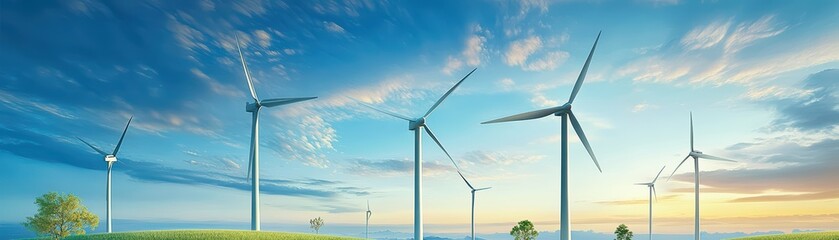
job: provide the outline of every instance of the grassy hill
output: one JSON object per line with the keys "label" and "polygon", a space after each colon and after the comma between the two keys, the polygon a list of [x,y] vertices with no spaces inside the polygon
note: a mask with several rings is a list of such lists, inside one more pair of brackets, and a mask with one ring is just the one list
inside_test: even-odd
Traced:
{"label": "grassy hill", "polygon": [[812,233],[803,233],[785,234],[773,235],[759,236],[738,238],[732,240],[835,240],[839,239],[839,232],[814,232]]}
{"label": "grassy hill", "polygon": [[167,230],[165,231],[149,231],[125,232],[106,234],[92,234],[73,236],[66,238],[72,240],[96,240],[100,239],[104,240],[141,239],[235,239],[261,239],[298,240],[357,240],[357,238],[332,236],[301,233],[273,232],[262,231],[258,232],[238,230]]}

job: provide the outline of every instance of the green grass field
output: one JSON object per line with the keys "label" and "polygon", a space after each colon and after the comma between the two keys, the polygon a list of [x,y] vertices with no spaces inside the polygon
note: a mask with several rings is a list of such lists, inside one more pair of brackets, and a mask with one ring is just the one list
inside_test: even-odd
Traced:
{"label": "green grass field", "polygon": [[151,231],[125,232],[106,234],[92,234],[73,236],[66,238],[72,240],[86,240],[90,239],[94,240],[103,239],[113,240],[132,239],[226,239],[272,239],[289,240],[293,239],[308,240],[353,240],[357,238],[332,236],[301,233],[273,232],[262,231],[258,232],[238,230],[168,230],[166,231]]}
{"label": "green grass field", "polygon": [[839,240],[839,231],[835,232],[825,232],[803,233],[788,234],[772,235],[760,236],[740,238],[732,239],[735,240]]}

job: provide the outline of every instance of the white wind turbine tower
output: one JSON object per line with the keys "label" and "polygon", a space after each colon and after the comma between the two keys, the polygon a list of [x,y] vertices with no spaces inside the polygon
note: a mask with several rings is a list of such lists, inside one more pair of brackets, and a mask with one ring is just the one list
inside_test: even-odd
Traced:
{"label": "white wind turbine tower", "polygon": [[416,118],[411,118],[391,112],[379,109],[361,101],[355,100],[365,106],[380,112],[409,122],[409,130],[414,131],[415,148],[414,183],[414,239],[423,240],[422,205],[422,169],[421,132],[423,128],[427,133],[454,164],[457,169],[457,165],[453,159],[434,134],[427,124],[426,119],[457,87],[478,68],[475,68],[460,80],[439,99],[422,117]]}
{"label": "white wind turbine tower", "polygon": [[111,202],[111,176],[112,168],[113,164],[117,162],[117,158],[116,156],[119,150],[124,138],[133,116],[130,117],[118,142],[115,148],[111,154],[107,153],[94,146],[80,138],[77,138],[95,151],[103,156],[104,160],[107,164],[107,172],[106,195],[106,225],[107,233],[112,233]]}
{"label": "white wind turbine tower", "polygon": [[251,225],[251,230],[260,231],[259,175],[259,141],[258,120],[259,112],[262,107],[273,107],[318,98],[316,97],[292,98],[278,98],[259,100],[256,93],[247,65],[242,53],[240,44],[237,36],[236,38],[238,51],[251,96],[254,102],[252,103],[246,103],[246,112],[252,113],[252,132],[250,154],[248,173],[248,179],[253,174],[252,183],[252,202]]}
{"label": "white wind turbine tower", "polygon": [[475,222],[474,218],[475,214],[475,193],[478,191],[487,190],[492,188],[488,187],[476,189],[470,184],[462,174],[459,170],[458,173],[470,189],[471,191],[471,236],[472,240],[475,240]]}
{"label": "white wind turbine tower", "polygon": [[369,204],[369,200],[368,199],[367,204],[366,218],[365,227],[365,239],[368,239],[369,228],[369,220],[372,214]]}
{"label": "white wind turbine tower", "polygon": [[657,202],[657,195],[655,192],[655,183],[660,175],[663,171],[666,166],[663,166],[659,173],[656,176],[651,182],[647,183],[637,183],[634,185],[643,185],[648,187],[650,196],[649,199],[649,239],[651,240],[652,238],[652,203],[654,195]]}
{"label": "white wind turbine tower", "polygon": [[571,123],[580,139],[600,172],[602,171],[591,147],[579,123],[571,110],[572,104],[581,87],[584,80],[592,58],[592,56],[599,40],[600,32],[596,39],[572,91],[571,95],[567,103],[561,106],[532,111],[484,122],[482,124],[503,122],[527,120],[541,118],[552,114],[561,117],[561,184],[560,229],[560,240],[570,240],[570,228],[568,206],[568,154],[567,147],[568,143],[567,120],[570,118]]}
{"label": "white wind turbine tower", "polygon": [[695,191],[695,239],[700,240],[699,198],[699,184],[700,180],[699,175],[699,158],[705,159],[716,160],[730,162],[736,162],[736,161],[724,158],[709,155],[702,152],[694,149],[694,134],[692,116],[692,111],[690,114],[690,144],[691,149],[690,153],[686,156],[674,170],[668,178],[668,182],[678,169],[688,158],[692,157],[694,160]]}

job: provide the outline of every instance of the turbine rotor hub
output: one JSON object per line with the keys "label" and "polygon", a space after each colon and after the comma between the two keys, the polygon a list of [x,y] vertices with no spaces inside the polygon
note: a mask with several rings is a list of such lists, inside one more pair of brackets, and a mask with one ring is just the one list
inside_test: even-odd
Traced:
{"label": "turbine rotor hub", "polygon": [[425,126],[425,121],[426,121],[425,117],[423,117],[409,122],[409,130],[415,130],[421,127]]}
{"label": "turbine rotor hub", "polygon": [[254,112],[258,110],[261,106],[262,105],[258,103],[260,102],[252,102],[254,103],[247,102],[246,105],[246,112]]}

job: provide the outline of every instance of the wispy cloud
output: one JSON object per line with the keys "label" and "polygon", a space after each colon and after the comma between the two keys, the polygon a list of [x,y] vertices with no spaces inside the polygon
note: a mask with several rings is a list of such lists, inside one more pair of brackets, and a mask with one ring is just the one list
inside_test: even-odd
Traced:
{"label": "wispy cloud", "polygon": [[470,164],[475,165],[507,165],[528,163],[532,163],[540,161],[546,157],[542,155],[533,155],[517,153],[511,153],[495,151],[472,151],[464,154],[462,158]]}
{"label": "wispy cloud", "polygon": [[[388,176],[411,175],[414,169],[414,160],[405,160],[389,159],[381,160],[359,159],[354,159],[350,164],[345,167],[346,171],[353,174],[365,176]],[[423,176],[430,176],[437,175],[442,173],[455,171],[453,166],[426,161],[422,163]]]}
{"label": "wispy cloud", "polygon": [[346,33],[345,29],[341,26],[334,22],[328,21],[324,21],[323,24],[324,28],[328,31],[330,32],[337,33],[341,34]]}

